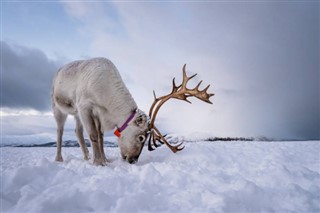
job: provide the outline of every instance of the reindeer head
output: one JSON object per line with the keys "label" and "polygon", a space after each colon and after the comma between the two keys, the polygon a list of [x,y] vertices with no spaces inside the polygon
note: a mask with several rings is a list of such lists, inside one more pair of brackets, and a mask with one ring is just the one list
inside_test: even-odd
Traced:
{"label": "reindeer head", "polygon": [[[147,117],[145,113],[138,109],[134,111],[133,111],[131,115],[127,120],[124,125],[116,130],[115,133],[119,138],[119,145],[121,153],[122,158],[127,161],[131,164],[137,162],[147,137],[148,126]],[[125,127],[126,131],[121,132]]]}

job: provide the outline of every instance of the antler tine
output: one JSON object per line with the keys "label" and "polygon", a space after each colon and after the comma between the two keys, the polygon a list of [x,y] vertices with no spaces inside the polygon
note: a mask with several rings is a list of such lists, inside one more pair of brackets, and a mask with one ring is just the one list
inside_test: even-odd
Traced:
{"label": "antler tine", "polygon": [[211,104],[213,103],[209,100],[210,98],[210,97],[214,96],[213,92],[211,95],[211,93],[207,93],[208,88],[209,90],[210,85],[210,83],[204,90],[200,91],[200,95],[201,94],[203,98],[199,98],[199,99]]}
{"label": "antler tine", "polygon": [[210,86],[210,84],[202,91],[206,92],[207,92],[207,91]]}
{"label": "antler tine", "polygon": [[156,100],[157,99],[156,96],[154,89],[153,91],[154,99]]}
{"label": "antler tine", "polygon": [[200,86],[203,81],[201,80],[195,88],[198,90]]}
{"label": "antler tine", "polygon": [[182,83],[181,85],[183,89],[187,89],[186,86],[188,81],[193,78],[197,75],[197,73],[189,77],[187,76],[186,71],[186,64],[184,64],[183,69],[183,76]]}
{"label": "antler tine", "polygon": [[158,102],[160,99],[157,98],[154,90],[153,89],[154,101],[150,108],[149,113],[149,117],[151,118],[153,110],[155,106]]}
{"label": "antler tine", "polygon": [[182,71],[183,69],[183,79],[187,78],[186,72],[185,67],[186,69],[186,64],[184,64],[183,67]]}
{"label": "antler tine", "polygon": [[161,145],[159,145],[155,142],[158,141],[163,144],[160,140],[160,137],[159,136],[154,134],[153,137],[153,144],[156,148],[160,146]]}
{"label": "antler tine", "polygon": [[156,150],[152,147],[151,142],[151,138],[153,137],[151,131],[150,134],[148,141],[148,150],[151,151]]}
{"label": "antler tine", "polygon": [[[155,133],[153,129],[152,129],[150,133],[150,135],[148,141],[148,150],[151,151],[156,150],[154,149],[160,146],[161,145],[159,145],[155,142],[158,141],[162,144],[164,143],[162,142],[160,137]],[[152,145],[153,143],[153,147]],[[154,146],[155,148],[153,148]]]}
{"label": "antler tine", "polygon": [[181,86],[182,85],[176,86],[175,79],[174,77],[172,83],[173,85],[173,86],[171,94],[177,91]]}
{"label": "antler tine", "polygon": [[183,147],[179,147],[184,143],[182,142],[175,146],[171,145],[164,137],[156,127],[154,127],[154,129],[157,134],[157,135],[160,139],[157,140],[164,143],[173,151],[171,152],[174,152],[175,153],[182,150],[183,148],[184,150],[184,145]]}

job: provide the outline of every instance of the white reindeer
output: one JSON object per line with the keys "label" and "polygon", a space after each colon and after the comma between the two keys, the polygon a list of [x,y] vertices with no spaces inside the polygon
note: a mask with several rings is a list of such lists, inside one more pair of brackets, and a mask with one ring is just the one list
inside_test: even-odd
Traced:
{"label": "white reindeer", "polygon": [[[146,133],[148,129],[147,118],[145,114],[140,110],[123,82],[117,69],[112,62],[104,58],[93,58],[95,59],[75,61],[68,64],[59,69],[53,81],[52,94],[52,104],[54,116],[57,123],[57,150],[56,161],[63,161],[61,153],[61,145],[64,125],[68,114],[74,115],[76,122],[76,132],[77,138],[82,150],[85,160],[89,160],[89,153],[84,141],[83,132],[83,125],[89,136],[93,150],[93,161],[95,165],[106,165],[106,160],[103,147],[103,133],[118,127],[117,131],[119,137],[119,144],[122,157],[130,163],[135,163],[138,159],[143,147],[146,137]],[[121,128],[125,123],[125,127]]]}
{"label": "white reindeer", "polygon": [[150,109],[149,114],[150,122],[147,121],[147,115],[138,109],[137,105],[123,82],[117,69],[112,62],[104,58],[92,58],[94,59],[75,61],[70,63],[59,69],[53,81],[52,92],[52,106],[55,119],[57,123],[57,150],[56,161],[63,161],[61,153],[61,145],[64,125],[68,114],[74,115],[76,122],[76,132],[77,138],[83,152],[85,161],[89,159],[89,153],[84,140],[83,133],[83,125],[89,136],[91,144],[93,148],[93,163],[96,165],[106,165],[106,159],[103,147],[103,135],[105,131],[110,131],[116,127],[115,135],[119,137],[119,145],[122,158],[131,163],[137,162],[145,142],[149,136],[148,147],[150,151],[159,146],[156,142],[165,143],[174,153],[183,149],[178,147],[183,143],[174,146],[170,145],[154,124],[158,111],[163,104],[170,99],[177,99],[186,101],[191,103],[187,98],[194,97],[211,104],[209,98],[214,95],[206,93],[210,85],[203,90],[198,90],[202,80],[193,90],[186,87],[188,81],[195,76],[187,77],[185,69],[185,64],[183,68],[183,83],[177,87],[173,78],[172,93],[157,98],[154,93],[154,101]]}

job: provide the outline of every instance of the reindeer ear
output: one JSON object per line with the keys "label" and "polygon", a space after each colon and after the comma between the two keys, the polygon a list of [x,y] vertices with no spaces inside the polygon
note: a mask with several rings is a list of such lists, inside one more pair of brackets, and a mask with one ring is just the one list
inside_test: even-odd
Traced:
{"label": "reindeer ear", "polygon": [[139,127],[143,127],[145,124],[147,120],[147,118],[145,114],[140,114],[140,116],[139,114],[135,120],[135,124]]}

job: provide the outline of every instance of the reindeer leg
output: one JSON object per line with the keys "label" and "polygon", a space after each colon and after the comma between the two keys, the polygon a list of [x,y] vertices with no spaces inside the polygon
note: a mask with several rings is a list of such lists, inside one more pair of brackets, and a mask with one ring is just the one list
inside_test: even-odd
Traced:
{"label": "reindeer leg", "polygon": [[104,150],[104,146],[103,133],[100,132],[99,135],[99,142],[100,152],[102,159],[103,163],[106,164],[107,162],[107,161]]}
{"label": "reindeer leg", "polygon": [[104,164],[106,165],[107,161],[106,157],[105,156],[104,149],[104,145],[103,132],[101,128],[101,125],[97,117],[96,119],[95,117],[94,122],[95,120],[95,125],[97,129],[98,136],[98,140],[100,155]]}
{"label": "reindeer leg", "polygon": [[84,139],[83,134],[83,126],[78,116],[76,114],[75,118],[76,122],[76,128],[75,132],[78,140],[78,142],[82,150],[84,158],[84,160],[88,160],[90,159],[89,152]]}
{"label": "reindeer leg", "polygon": [[98,141],[99,135],[96,127],[95,124],[94,118],[92,114],[91,110],[86,109],[82,109],[79,113],[83,124],[87,131],[88,135],[89,135],[93,151],[93,163],[96,165],[104,165],[101,154]]}
{"label": "reindeer leg", "polygon": [[61,152],[62,140],[63,133],[64,127],[65,122],[67,117],[67,114],[65,114],[58,109],[59,108],[54,107],[53,111],[54,115],[57,125],[57,143],[56,141],[57,147],[57,151],[55,161],[62,162],[63,160]]}

